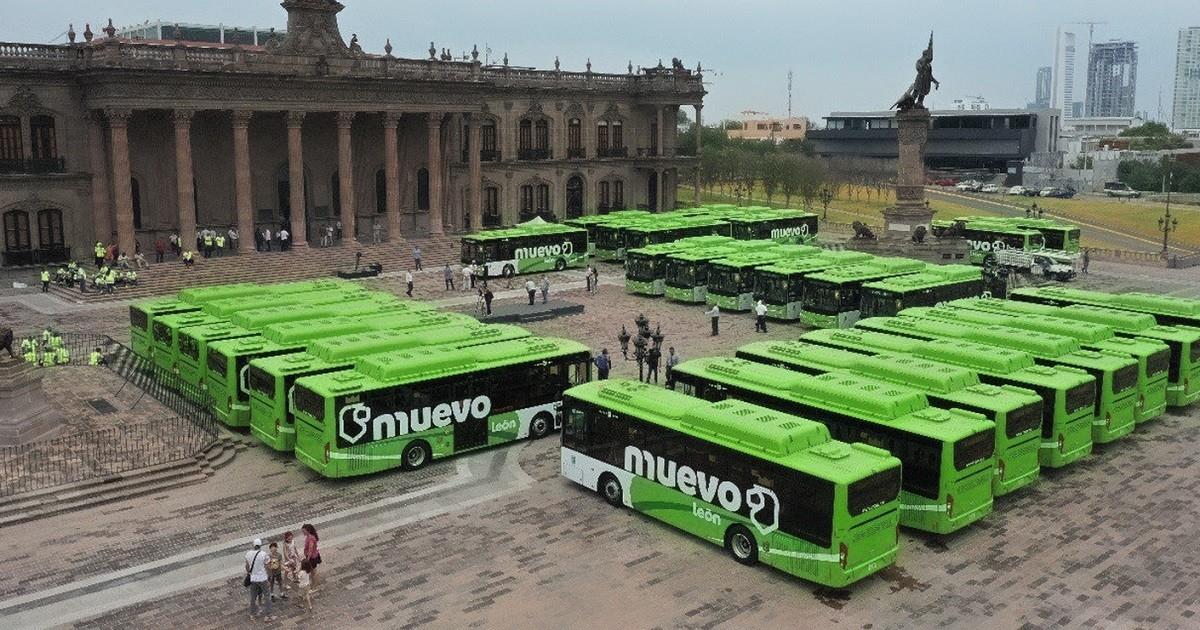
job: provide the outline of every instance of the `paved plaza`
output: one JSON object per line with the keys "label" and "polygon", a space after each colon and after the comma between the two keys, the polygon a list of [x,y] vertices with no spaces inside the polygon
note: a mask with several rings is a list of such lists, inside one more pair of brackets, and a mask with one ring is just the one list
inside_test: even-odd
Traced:
{"label": "paved plaza", "polygon": [[[311,521],[322,532],[322,583],[312,614],[287,601],[275,602],[278,627],[601,628],[805,627],[810,628],[1195,628],[1200,607],[1200,515],[1194,498],[1200,490],[1200,409],[1169,413],[1069,470],[1045,472],[1039,485],[998,500],[995,513],[963,532],[944,538],[902,530],[898,564],[845,590],[824,589],[766,568],[738,566],[722,550],[630,511],[612,509],[597,496],[558,477],[557,437],[438,462],[421,471],[336,481],[324,480],[286,456],[251,447],[203,483],[5,528],[0,534],[0,619],[13,628],[72,626],[91,628],[263,627],[248,620],[240,557],[255,536],[273,537]],[[621,361],[615,333],[644,312],[685,358],[727,353],[750,340],[796,338],[802,327],[772,323],[766,335],[754,333],[751,315],[725,314],[720,337],[711,338],[703,308],[626,295],[617,267],[602,266],[599,295],[584,295],[582,271],[551,274],[552,297],[585,304],[584,314],[528,324],[535,333],[570,337],[615,355],[613,376],[636,376],[636,364]],[[63,330],[103,333],[127,341],[127,304],[73,306],[26,294],[0,298],[0,318],[27,334],[49,323]],[[1095,262],[1079,286],[1199,296],[1200,274]],[[449,308],[472,309],[472,294],[440,292],[440,269],[418,276],[418,296]],[[373,287],[401,291],[402,277],[371,280]],[[500,300],[524,300],[516,282],[512,291],[497,291]]]}

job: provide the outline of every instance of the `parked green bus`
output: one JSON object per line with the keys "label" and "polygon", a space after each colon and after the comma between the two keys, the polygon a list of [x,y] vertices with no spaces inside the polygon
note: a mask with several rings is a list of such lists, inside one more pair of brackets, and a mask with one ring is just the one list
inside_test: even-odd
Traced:
{"label": "parked green bus", "polygon": [[731,236],[736,239],[743,240],[767,239],[799,243],[807,243],[816,239],[818,230],[818,216],[812,213],[790,209],[776,210],[771,209],[762,211],[740,214],[729,212],[720,216],[731,224]]}
{"label": "parked green bus", "polygon": [[703,236],[686,238],[673,242],[650,245],[645,247],[627,250],[625,266],[626,291],[633,294],[660,296],[664,293],[665,264],[666,258],[669,254],[705,247],[721,246],[733,242],[733,238],[722,236]]}
{"label": "parked green bus", "polygon": [[859,264],[875,260],[875,256],[864,252],[827,250],[812,256],[783,260],[754,269],[754,299],[763,301],[768,310],[768,317],[783,320],[799,320],[801,315],[805,279],[808,275],[838,266]]}
{"label": "parked green bus", "polygon": [[583,267],[587,261],[587,229],[555,224],[533,225],[519,225],[514,227],[482,231],[462,237],[461,263],[481,265],[487,277],[511,277],[517,274],[535,273]]}
{"label": "parked green bus", "polygon": [[978,413],[995,423],[995,473],[992,477],[993,495],[998,496],[1009,493],[1037,481],[1040,469],[1038,454],[1043,401],[1034,391],[1009,385],[994,386],[981,383],[977,373],[971,369],[900,353],[865,355],[848,350],[800,341],[784,342],[756,342],[739,347],[736,357],[812,375],[841,371],[848,371],[868,378],[913,388],[924,393],[932,406],[945,409],[957,408]]}
{"label": "parked green bus", "polygon": [[279,451],[293,451],[295,444],[295,418],[290,406],[294,381],[305,376],[354,368],[360,359],[375,354],[422,347],[445,346],[460,348],[531,336],[529,332],[517,326],[501,324],[492,325],[475,322],[469,324],[437,322],[431,318],[414,315],[406,322],[398,322],[395,327],[384,330],[318,339],[308,344],[306,352],[272,356],[251,361],[246,381],[249,398],[251,432],[273,449]]}
{"label": "parked green bus", "polygon": [[718,305],[722,310],[733,311],[747,311],[754,307],[755,269],[784,261],[799,260],[819,254],[822,250],[816,247],[801,245],[791,245],[759,251],[740,253],[711,261],[708,267],[705,302],[710,305]]}
{"label": "parked green bus", "polygon": [[668,254],[665,258],[664,287],[664,296],[668,299],[688,303],[703,304],[706,299],[709,263],[714,260],[736,254],[740,251],[731,245],[723,245],[716,247],[709,247]]}
{"label": "parked green bus", "polygon": [[156,318],[175,314],[192,313],[200,311],[200,306],[195,304],[183,302],[173,298],[161,298],[137,302],[129,307],[131,347],[135,355],[147,360],[151,360],[153,356],[153,323]]}
{"label": "parked green bus", "polygon": [[843,372],[809,376],[781,368],[728,357],[710,357],[683,362],[674,368],[673,375],[679,391],[710,400],[739,399],[825,423],[836,440],[860,440],[894,454],[903,464],[900,525],[937,533],[951,533],[986,516],[993,508],[991,477],[994,466],[994,423],[973,412],[931,408],[925,396],[918,391]]}
{"label": "parked green bus", "polygon": [[1025,305],[1057,308],[1056,315],[1070,320],[1094,322],[1110,326],[1122,337],[1144,337],[1165,342],[1170,350],[1170,363],[1168,367],[1167,404],[1174,407],[1190,405],[1200,399],[1200,329],[1183,326],[1158,325],[1154,315],[1108,307],[1072,303],[1060,304],[1042,300],[1038,292],[1018,288],[1009,302],[1014,307]]}
{"label": "parked green bus", "polygon": [[869,262],[859,265],[835,267],[808,275],[805,279],[805,287],[802,301],[801,320],[810,326],[821,328],[850,328],[860,317],[863,284],[891,277],[917,273],[925,270],[929,265],[919,260],[894,257],[879,257]]}
{"label": "parked green bus", "polygon": [[740,564],[760,563],[829,587],[844,587],[894,563],[898,550],[899,498],[902,474],[900,462],[885,451],[865,444],[834,441],[825,425],[741,401],[710,402],[638,382],[623,380],[603,380],[573,387],[565,393],[560,471],[564,477],[600,494],[612,505],[629,507],[726,549]]}
{"label": "parked green bus", "polygon": [[1092,438],[1093,443],[1108,443],[1127,436],[1134,429],[1137,386],[1137,362],[1129,356],[1105,351],[1082,350],[1076,340],[1062,336],[1024,330],[1003,326],[978,324],[948,316],[926,312],[919,317],[914,313],[908,316],[862,320],[861,328],[928,339],[965,340],[1027,352],[1040,364],[1059,367],[1066,366],[1082,369],[1093,376],[1096,381]]}
{"label": "parked green bus", "polygon": [[183,328],[179,332],[178,354],[175,369],[183,380],[199,389],[204,387],[207,370],[207,359],[209,344],[220,340],[256,336],[256,332],[232,324],[227,321],[221,321],[213,324]]}
{"label": "parked green bus", "polygon": [[905,308],[917,306],[932,306],[956,299],[981,296],[985,290],[981,268],[973,266],[952,264],[948,265],[930,265],[924,272],[887,278],[862,284],[860,317],[894,316]]}
{"label": "parked green bus", "polygon": [[649,217],[652,213],[642,210],[619,210],[604,214],[590,215],[565,220],[561,223],[569,226],[583,228],[587,231],[588,248],[587,252],[589,256],[594,256],[597,239],[597,229],[599,225],[620,221],[631,218]]}
{"label": "parked green bus", "polygon": [[1040,467],[1061,468],[1086,457],[1092,452],[1091,422],[1094,416],[1095,379],[1084,371],[1074,368],[1037,365],[1032,356],[1025,352],[959,340],[950,345],[939,339],[930,341],[855,328],[847,330],[827,329],[812,331],[801,336],[801,341],[866,354],[906,353],[936,362],[963,367],[975,371],[982,383],[1001,387],[1012,386],[1035,391],[1042,401],[1041,434],[1038,454]]}
{"label": "parked green bus", "polygon": [[276,343],[288,344],[375,330],[384,330],[408,321],[415,316],[436,318],[440,322],[451,320],[464,322],[475,321],[473,317],[463,314],[437,311],[433,306],[426,302],[410,300],[396,302],[371,313],[353,316],[336,316],[310,320],[288,321],[269,324],[262,329],[263,336]]}
{"label": "parked green bus", "polygon": [[227,284],[188,288],[178,292],[178,299],[183,302],[201,305],[210,301],[224,298],[255,295],[262,293],[266,285],[255,283],[231,283]]}
{"label": "parked green bus", "polygon": [[274,306],[236,312],[228,318],[231,323],[253,330],[260,330],[272,324],[296,321],[306,321],[339,316],[351,316],[377,314],[399,307],[395,305],[408,303],[390,294],[382,293],[370,293],[360,297],[354,297],[340,302],[314,305],[282,306]]}
{"label": "parked green bus", "polygon": [[729,236],[730,226],[727,221],[705,217],[689,217],[685,218],[665,219],[644,222],[626,227],[623,231],[624,242],[618,253],[618,260],[624,260],[627,251],[655,244],[674,242],[689,237],[714,236]]}
{"label": "parked green bus", "polygon": [[280,306],[326,304],[348,300],[365,298],[369,293],[363,286],[330,283],[326,288],[315,288],[310,291],[290,291],[282,293],[265,292],[257,295],[226,298],[209,301],[202,306],[203,312],[220,317],[230,317],[236,312],[271,306]]}
{"label": "parked green bus", "polygon": [[590,350],[579,342],[552,338],[526,338],[460,349],[428,348],[385,353],[362,359],[359,368],[299,378],[294,385],[293,405],[297,431],[295,453],[299,460],[325,477],[342,477],[372,473],[398,467],[418,469],[434,458],[531,437],[539,439],[561,425],[560,408],[564,390],[590,380]]}
{"label": "parked green bus", "polygon": [[1062,318],[1038,310],[1056,311],[1056,307],[996,299],[975,298],[949,302],[942,307],[982,313],[985,317],[978,321],[1062,335],[1075,338],[1085,350],[1106,350],[1132,356],[1138,363],[1138,394],[1135,421],[1141,423],[1157,417],[1165,411],[1170,349],[1164,342],[1148,338],[1116,337],[1113,328],[1103,324]]}
{"label": "parked green bus", "polygon": [[228,322],[223,318],[217,317],[197,311],[158,316],[152,325],[152,355],[155,368],[165,374],[174,374],[179,356],[179,340],[181,331],[192,327],[203,326]]}

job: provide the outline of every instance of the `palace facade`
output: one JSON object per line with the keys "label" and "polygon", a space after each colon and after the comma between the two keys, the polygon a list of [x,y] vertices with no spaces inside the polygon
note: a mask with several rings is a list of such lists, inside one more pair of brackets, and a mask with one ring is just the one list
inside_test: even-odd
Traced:
{"label": "palace facade", "polygon": [[390,40],[383,55],[364,53],[354,37],[347,45],[337,27],[339,3],[329,0],[285,0],[287,32],[257,45],[120,38],[110,22],[98,37],[87,26],[81,40],[62,45],[0,43],[0,210],[4,227],[4,265],[15,265],[88,258],[94,242],[115,240],[122,251],[151,250],[155,239],[177,232],[187,238],[200,228],[239,228],[241,249],[254,250],[253,230],[288,226],[297,245],[319,241],[319,233],[340,220],[344,233],[370,239],[377,229],[390,236],[437,234],[522,221],[539,215],[561,219],[618,208],[673,208],[677,185],[696,171],[698,146],[686,157],[677,150],[677,108],[691,106],[699,120],[704,92],[700,70],[686,70],[681,63],[616,74],[564,71],[518,68],[507,64],[483,65],[476,50],[469,60],[454,60],[431,45],[427,60],[392,57]]}

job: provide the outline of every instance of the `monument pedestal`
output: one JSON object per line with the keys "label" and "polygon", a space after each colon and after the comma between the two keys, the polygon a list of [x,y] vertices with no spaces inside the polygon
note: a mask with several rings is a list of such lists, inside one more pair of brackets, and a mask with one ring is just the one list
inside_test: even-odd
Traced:
{"label": "monument pedestal", "polygon": [[24,360],[11,358],[6,355],[0,359],[0,446],[14,446],[54,436],[62,426],[63,420],[57,409],[48,404],[38,369]]}
{"label": "monument pedestal", "polygon": [[924,156],[930,121],[930,112],[922,107],[896,112],[899,144],[896,185],[896,204],[882,211],[885,228],[881,238],[890,239],[910,239],[917,226],[924,226],[928,235],[934,212],[926,206],[924,193],[925,177]]}

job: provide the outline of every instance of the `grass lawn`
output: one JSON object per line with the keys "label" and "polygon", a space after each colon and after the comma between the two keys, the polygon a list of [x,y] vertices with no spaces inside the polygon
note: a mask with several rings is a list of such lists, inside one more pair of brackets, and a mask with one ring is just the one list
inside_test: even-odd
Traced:
{"label": "grass lawn", "polygon": [[[1121,232],[1157,241],[1163,238],[1156,221],[1164,215],[1165,203],[1134,201],[1124,202],[1086,196],[1069,199],[1037,198],[1037,204],[1052,212],[1059,212],[1082,221],[1090,222]],[[1188,247],[1200,249],[1200,207],[1173,204],[1171,210],[1173,217],[1177,217],[1179,222],[1177,229],[1170,236],[1171,242]]]}
{"label": "grass lawn", "polygon": [[[883,197],[873,194],[869,201],[865,194],[856,199],[852,196],[846,195],[842,195],[834,198],[830,203],[828,217],[830,221],[849,223],[857,220],[873,226],[883,226],[882,210],[894,203],[894,194],[889,190]],[[939,200],[930,200],[935,219],[949,219],[957,216],[993,214],[956,203]],[[757,185],[752,194],[752,200],[742,200],[744,205],[769,205],[775,207],[786,207],[783,195],[775,194],[770,204],[766,200],[766,196],[761,187]],[[715,192],[711,194],[702,190],[701,203],[734,203],[738,201],[736,197]],[[692,189],[688,187],[679,187],[677,198],[682,202],[690,202],[693,197]],[[803,209],[803,198],[793,196],[790,207]],[[819,203],[814,203],[812,208],[806,209],[819,215],[823,214],[823,209]]]}

